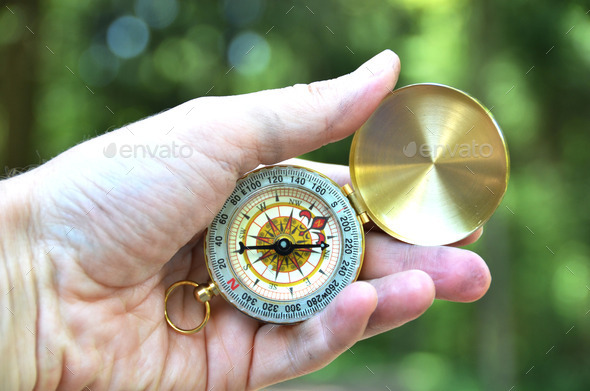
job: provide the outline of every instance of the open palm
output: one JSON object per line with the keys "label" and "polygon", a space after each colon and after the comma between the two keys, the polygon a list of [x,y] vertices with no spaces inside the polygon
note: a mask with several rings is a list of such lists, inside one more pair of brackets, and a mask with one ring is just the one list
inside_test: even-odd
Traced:
{"label": "open palm", "polygon": [[[358,281],[345,289],[322,313],[293,327],[264,324],[245,316],[220,298],[212,301],[212,317],[204,330],[192,336],[180,335],[167,326],[163,316],[164,292],[170,284],[183,278],[205,283],[208,279],[203,252],[202,234],[233,189],[237,179],[260,164],[274,164],[347,136],[360,126],[395,85],[399,71],[399,60],[388,50],[346,76],[334,80],[234,97],[197,99],[79,145],[37,169],[2,184],[16,204],[26,204],[27,245],[32,256],[37,294],[36,349],[36,389],[55,389],[255,389],[322,368],[358,340],[394,328],[422,314],[436,297],[456,301],[471,301],[483,296],[490,283],[489,272],[484,262],[474,253],[450,247],[417,247],[398,242],[375,229],[367,235],[365,263]],[[179,324],[188,328],[200,323],[203,309],[196,306],[190,289],[174,296],[169,309]],[[346,167],[316,164],[312,166],[342,184],[349,182]],[[175,154],[163,154],[161,147],[173,145],[188,147]],[[476,240],[479,232],[465,242]]]}

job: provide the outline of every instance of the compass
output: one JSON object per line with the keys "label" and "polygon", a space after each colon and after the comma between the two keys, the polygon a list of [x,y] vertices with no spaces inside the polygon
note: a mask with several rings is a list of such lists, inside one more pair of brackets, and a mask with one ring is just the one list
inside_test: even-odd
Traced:
{"label": "compass", "polygon": [[280,165],[264,167],[249,173],[237,181],[236,187],[210,225],[205,237],[205,252],[210,279],[206,285],[184,280],[174,284],[166,290],[165,303],[176,288],[185,285],[193,286],[195,299],[205,304],[205,317],[199,326],[186,330],[178,327],[170,320],[166,307],[165,317],[169,325],[178,332],[191,334],[203,329],[210,316],[210,299],[218,294],[245,314],[264,322],[279,324],[293,324],[306,320],[325,308],[341,290],[356,280],[362,266],[364,251],[364,224],[370,221],[395,238],[412,244],[429,245],[449,244],[469,236],[489,219],[499,204],[507,187],[509,164],[507,149],[501,131],[487,109],[464,92],[437,84],[418,84],[398,89],[385,99],[354,137],[350,155],[351,185],[341,187],[323,174],[304,167]]}

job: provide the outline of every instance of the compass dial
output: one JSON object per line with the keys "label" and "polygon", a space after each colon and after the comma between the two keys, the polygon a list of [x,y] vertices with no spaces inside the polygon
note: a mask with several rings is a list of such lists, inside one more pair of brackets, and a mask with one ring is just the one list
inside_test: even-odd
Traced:
{"label": "compass dial", "polygon": [[299,322],[308,318],[325,307],[341,290],[356,279],[362,262],[364,244],[362,227],[352,206],[337,184],[321,174],[301,167],[287,166],[274,166],[254,171],[238,181],[236,188],[210,226],[205,241],[208,269],[220,292],[225,298],[243,312],[255,318],[268,322],[284,324]]}

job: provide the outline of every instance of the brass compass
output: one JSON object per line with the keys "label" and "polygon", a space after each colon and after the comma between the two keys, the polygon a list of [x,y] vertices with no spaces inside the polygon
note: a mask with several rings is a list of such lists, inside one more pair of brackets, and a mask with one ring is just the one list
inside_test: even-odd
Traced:
{"label": "brass compass", "polygon": [[187,334],[197,332],[205,326],[210,314],[209,299],[219,294],[241,311],[261,321],[279,324],[290,324],[303,321],[325,308],[338,293],[358,277],[364,254],[364,224],[372,221],[385,232],[404,242],[421,245],[441,245],[456,242],[468,236],[484,224],[497,208],[506,190],[509,170],[509,158],[503,134],[487,109],[470,96],[454,88],[436,84],[417,84],[398,89],[385,99],[364,125],[356,132],[350,152],[351,186],[340,187],[328,177],[307,168],[281,165],[265,167],[249,173],[238,181],[235,189],[209,227],[205,240],[205,254],[211,280],[206,285],[184,280],[174,284],[166,291],[165,302],[178,286],[193,285],[195,298],[205,304],[205,318],[199,326],[185,331],[174,325],[165,309],[166,320],[176,331]]}

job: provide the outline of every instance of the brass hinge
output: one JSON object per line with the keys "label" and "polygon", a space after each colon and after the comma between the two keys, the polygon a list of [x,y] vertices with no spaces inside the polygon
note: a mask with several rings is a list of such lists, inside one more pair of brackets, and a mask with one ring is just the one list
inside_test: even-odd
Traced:
{"label": "brass hinge", "polygon": [[366,212],[359,201],[355,193],[349,184],[345,184],[342,188],[342,190],[349,200],[352,206],[356,212],[362,224],[367,224],[370,220]]}

